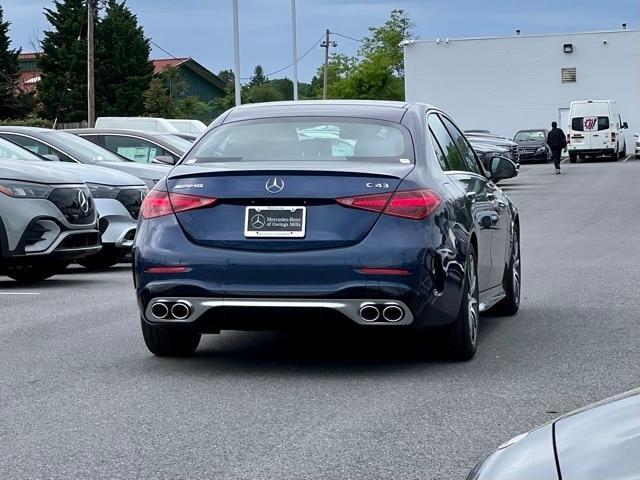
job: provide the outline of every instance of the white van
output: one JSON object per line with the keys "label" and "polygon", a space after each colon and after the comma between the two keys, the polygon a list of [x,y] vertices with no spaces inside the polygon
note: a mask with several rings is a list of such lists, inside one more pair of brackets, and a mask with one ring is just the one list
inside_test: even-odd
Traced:
{"label": "white van", "polygon": [[198,120],[180,119],[168,119],[167,121],[173,126],[181,133],[199,135],[205,131],[207,127],[204,123]]}
{"label": "white van", "polygon": [[626,156],[626,144],[623,129],[629,128],[627,123],[622,121],[614,100],[590,100],[588,101],[575,101],[571,103],[569,115],[569,123],[567,135],[567,149],[569,154],[570,162],[574,163],[580,158],[591,156],[605,155],[610,159],[614,161],[621,157]]}
{"label": "white van", "polygon": [[145,117],[100,117],[96,119],[95,128],[112,129],[123,129],[148,131],[170,133],[179,133],[179,131],[165,119],[161,118]]}

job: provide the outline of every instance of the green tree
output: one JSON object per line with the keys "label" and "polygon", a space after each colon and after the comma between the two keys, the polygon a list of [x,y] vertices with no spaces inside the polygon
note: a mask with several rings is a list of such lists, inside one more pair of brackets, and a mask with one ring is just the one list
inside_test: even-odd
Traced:
{"label": "green tree", "polygon": [[261,85],[267,83],[268,79],[264,74],[263,68],[261,65],[257,65],[254,70],[254,74],[250,80],[248,86],[251,87]]}
{"label": "green tree", "polygon": [[196,119],[207,123],[211,121],[213,114],[213,104],[204,102],[195,96],[189,96],[176,101],[175,100],[173,111],[173,118]]}
{"label": "green tree", "polygon": [[[355,57],[351,57],[344,54],[337,53],[333,53],[329,58],[327,71],[328,87],[327,97],[331,99],[348,98],[343,96],[343,88],[342,84],[349,75],[355,70],[358,65],[358,61]],[[324,67],[322,66],[317,69],[316,74],[313,78],[311,83],[311,87],[314,94],[315,98],[322,98],[323,92]]]}
{"label": "green tree", "polygon": [[403,40],[414,39],[416,38],[412,31],[414,25],[405,11],[401,9],[395,9],[391,11],[389,20],[386,21],[384,25],[376,27],[369,27],[370,36],[363,38],[363,44],[359,51],[359,55],[365,58],[369,58],[375,55],[384,55],[389,63],[397,76],[404,77],[404,56],[403,47],[400,45]]}
{"label": "green tree", "polygon": [[280,95],[283,100],[293,100],[293,83],[290,79],[285,77],[285,78],[276,79],[272,79],[268,81],[268,85],[269,85],[279,92]]}
{"label": "green tree", "polygon": [[229,69],[225,69],[227,70],[220,70],[217,76],[226,84],[231,83],[233,83],[235,78],[233,71]]}
{"label": "green tree", "polygon": [[60,110],[58,120],[64,122],[73,122],[85,120],[87,116],[86,52],[87,48],[85,23],[86,19],[86,0],[54,0],[53,7],[44,9],[45,15],[52,28],[44,33],[44,37],[41,43],[42,51],[38,58],[38,62],[41,73],[41,79],[38,85],[38,95],[42,103],[45,117],[51,119],[55,118],[60,105]]}
{"label": "green tree", "polygon": [[248,87],[246,95],[246,99],[247,103],[256,103],[278,101],[283,100],[284,98],[281,93],[281,92],[268,83],[262,83],[264,84],[259,84]]}
{"label": "green tree", "polygon": [[126,5],[124,1],[120,3],[116,0],[108,0],[104,17],[96,24],[96,108],[99,116],[141,116],[145,110],[143,94],[148,90],[153,73],[153,66],[149,60],[150,50],[149,41],[144,35],[143,29],[138,24],[137,18]]}
{"label": "green tree", "polygon": [[150,86],[143,95],[145,112],[146,116],[155,117],[172,118],[174,109],[173,105],[173,101],[163,79],[159,76],[154,76],[150,82]]}
{"label": "green tree", "polygon": [[18,59],[19,50],[14,50],[10,48],[10,41],[8,31],[10,24],[8,21],[4,21],[3,10],[0,5],[0,119],[15,118],[22,115],[20,104],[18,100],[17,91],[19,70]]}
{"label": "green tree", "polygon": [[396,100],[402,100],[404,96],[403,80],[394,74],[394,66],[389,63],[389,58],[382,52],[377,52],[362,61],[358,65],[350,75],[336,84],[333,89],[336,98],[361,99]]}

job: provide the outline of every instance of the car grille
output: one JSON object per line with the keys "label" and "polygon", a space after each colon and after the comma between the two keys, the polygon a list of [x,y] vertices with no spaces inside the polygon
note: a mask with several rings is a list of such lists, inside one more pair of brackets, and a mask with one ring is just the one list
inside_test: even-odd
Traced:
{"label": "car grille", "polygon": [[519,152],[520,155],[531,155],[535,153],[537,149],[525,148],[523,150],[522,148]]}
{"label": "car grille", "polygon": [[134,219],[138,219],[142,203],[147,192],[147,188],[132,188],[130,189],[122,189],[116,198],[120,203],[122,203],[127,210]]}
{"label": "car grille", "polygon": [[72,234],[65,238],[57,247],[55,251],[59,252],[62,251],[96,247],[101,246],[101,240],[99,232],[82,232],[84,233]]}
{"label": "car grille", "polygon": [[95,219],[95,207],[92,197],[88,188],[79,188],[59,188],[55,189],[49,194],[48,198],[63,214],[69,223],[76,225],[85,225],[93,223]]}

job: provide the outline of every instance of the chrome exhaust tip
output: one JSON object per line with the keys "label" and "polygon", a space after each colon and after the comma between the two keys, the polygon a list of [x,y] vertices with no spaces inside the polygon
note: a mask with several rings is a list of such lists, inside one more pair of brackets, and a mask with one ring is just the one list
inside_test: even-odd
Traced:
{"label": "chrome exhaust tip", "polygon": [[369,322],[374,322],[380,318],[380,312],[377,307],[371,304],[369,304],[361,307],[359,312],[360,316],[364,321]]}
{"label": "chrome exhaust tip", "polygon": [[387,305],[383,310],[383,317],[386,321],[394,323],[400,321],[405,317],[405,313],[403,309],[397,305]]}
{"label": "chrome exhaust tip", "polygon": [[154,317],[160,319],[164,319],[168,316],[169,312],[169,310],[168,306],[163,303],[159,302],[156,303],[151,306],[151,312]]}
{"label": "chrome exhaust tip", "polygon": [[172,317],[178,320],[183,320],[189,317],[191,313],[191,308],[187,303],[181,302],[176,302],[171,308],[171,313]]}

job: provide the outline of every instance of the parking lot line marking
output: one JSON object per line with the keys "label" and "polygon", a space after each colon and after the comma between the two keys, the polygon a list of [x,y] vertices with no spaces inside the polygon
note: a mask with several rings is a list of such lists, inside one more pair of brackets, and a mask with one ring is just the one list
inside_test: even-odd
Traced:
{"label": "parking lot line marking", "polygon": [[623,161],[622,159],[622,162],[626,162],[631,159],[632,155],[628,155]]}
{"label": "parking lot line marking", "polygon": [[0,295],[38,295],[41,293],[39,292],[0,292]]}

